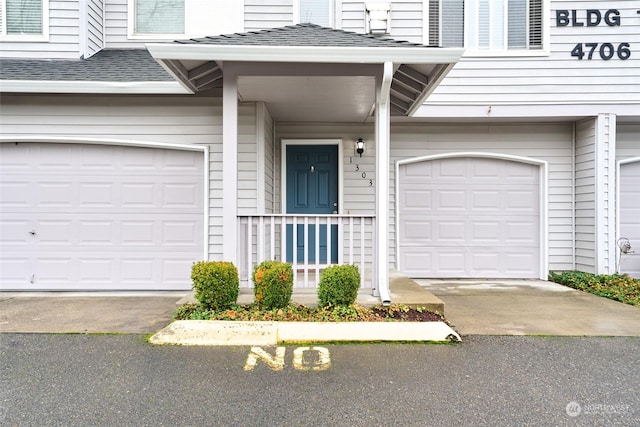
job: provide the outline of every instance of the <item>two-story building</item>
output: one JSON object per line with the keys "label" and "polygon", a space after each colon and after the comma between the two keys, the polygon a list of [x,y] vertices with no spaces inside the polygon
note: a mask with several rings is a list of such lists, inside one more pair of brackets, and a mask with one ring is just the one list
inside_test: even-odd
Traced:
{"label": "two-story building", "polygon": [[250,270],[261,259],[283,259],[295,264],[297,287],[314,287],[324,264],[351,263],[360,266],[364,286],[388,301],[388,278],[391,267],[411,277],[456,278],[546,278],[549,271],[575,270],[598,273],[626,272],[640,278],[640,4],[630,1],[487,0],[413,0],[378,2],[339,0],[0,0],[0,287],[4,290],[129,290],[190,289],[190,263],[203,259],[232,261],[239,267],[243,286],[250,286]]}

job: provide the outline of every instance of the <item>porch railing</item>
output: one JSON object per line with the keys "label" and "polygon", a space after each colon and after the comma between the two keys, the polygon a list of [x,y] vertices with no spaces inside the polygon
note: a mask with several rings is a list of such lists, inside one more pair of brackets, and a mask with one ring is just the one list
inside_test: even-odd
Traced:
{"label": "porch railing", "polygon": [[254,266],[265,260],[277,260],[291,262],[294,270],[294,288],[315,288],[319,282],[322,269],[332,264],[350,264],[358,266],[361,277],[361,289],[373,288],[375,225],[375,216],[341,215],[311,215],[268,214],[264,215],[240,216],[238,223],[238,265],[241,287],[253,287],[251,277]]}

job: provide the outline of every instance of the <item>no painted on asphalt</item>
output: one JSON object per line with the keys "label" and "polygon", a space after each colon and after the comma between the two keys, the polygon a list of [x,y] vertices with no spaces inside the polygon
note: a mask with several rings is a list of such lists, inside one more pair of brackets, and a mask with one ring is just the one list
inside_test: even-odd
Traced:
{"label": "no painted on asphalt", "polygon": [[[331,367],[330,351],[325,347],[312,346],[314,347],[298,347],[293,351],[292,360],[292,365],[296,370],[307,371],[325,371]],[[280,346],[275,349],[275,353],[272,354],[260,347],[251,347],[248,354],[244,368],[245,371],[250,371],[254,369],[260,361],[274,371],[282,371],[285,365],[286,351],[287,347]]]}

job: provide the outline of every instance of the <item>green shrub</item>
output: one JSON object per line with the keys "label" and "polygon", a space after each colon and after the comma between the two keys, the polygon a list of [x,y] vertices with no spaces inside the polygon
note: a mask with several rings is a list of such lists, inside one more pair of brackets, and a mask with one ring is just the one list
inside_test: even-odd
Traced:
{"label": "green shrub", "polygon": [[260,307],[266,309],[274,309],[286,307],[290,302],[293,289],[293,270],[291,264],[278,261],[264,261],[255,267],[253,273],[252,278],[254,285],[254,293],[255,303]]}
{"label": "green shrub", "polygon": [[213,261],[202,261],[193,264],[191,276],[195,297],[205,309],[218,310],[226,309],[235,303],[237,299],[239,290],[239,280],[237,268],[231,262]]}
{"label": "green shrub", "polygon": [[357,266],[351,265],[334,265],[323,270],[318,287],[318,294],[319,304],[324,307],[331,305],[333,306],[354,304],[357,298],[358,289],[360,285],[360,275]]}

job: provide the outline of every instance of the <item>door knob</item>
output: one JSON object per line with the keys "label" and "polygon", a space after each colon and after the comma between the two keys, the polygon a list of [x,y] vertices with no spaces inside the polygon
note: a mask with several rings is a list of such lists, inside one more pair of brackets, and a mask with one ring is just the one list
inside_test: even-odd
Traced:
{"label": "door knob", "polygon": [[31,230],[29,233],[30,235],[35,236],[36,233],[35,230]]}

